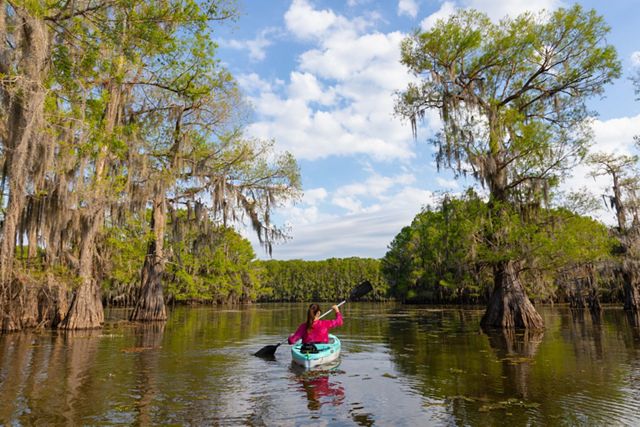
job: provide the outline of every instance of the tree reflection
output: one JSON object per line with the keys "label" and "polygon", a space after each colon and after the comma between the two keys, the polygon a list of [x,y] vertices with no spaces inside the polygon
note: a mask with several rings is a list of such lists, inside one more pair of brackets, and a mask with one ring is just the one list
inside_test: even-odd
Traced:
{"label": "tree reflection", "polygon": [[485,334],[488,336],[490,345],[502,363],[502,376],[504,379],[504,390],[508,395],[526,399],[530,397],[529,388],[531,372],[531,365],[541,343],[544,335],[544,330],[538,329],[515,330],[513,329],[501,329],[499,330],[484,330]]}
{"label": "tree reflection", "polygon": [[65,395],[66,406],[64,412],[65,418],[70,425],[78,425],[84,415],[84,407],[96,404],[93,399],[87,398],[95,388],[93,383],[95,379],[91,372],[94,367],[101,331],[95,330],[83,330],[79,331],[62,331],[55,341],[54,347],[63,351],[60,347],[63,342],[66,347],[66,377],[67,389]]}
{"label": "tree reflection", "polygon": [[18,399],[26,381],[25,374],[28,374],[29,360],[32,356],[33,350],[31,343],[33,339],[33,334],[29,332],[23,333],[10,334],[0,337],[0,397],[0,419],[5,421],[10,420],[13,413],[17,410],[21,410]]}
{"label": "tree reflection", "polygon": [[153,425],[153,401],[157,396],[159,391],[157,378],[159,369],[159,352],[156,350],[162,347],[163,336],[166,322],[152,322],[150,323],[139,323],[135,325],[136,347],[130,351],[136,352],[135,370],[136,372],[136,384],[140,398],[135,402],[136,416],[136,424],[141,425]]}
{"label": "tree reflection", "polygon": [[0,338],[0,396],[0,420],[15,420],[18,424],[33,425],[45,424],[76,425],[80,424],[90,407],[99,410],[102,400],[92,398],[100,393],[93,373],[98,347],[100,331],[70,331],[40,333],[25,331]]}
{"label": "tree reflection", "polygon": [[640,326],[640,312],[639,312],[635,310],[625,310],[626,315],[628,320],[631,327],[637,330]]}

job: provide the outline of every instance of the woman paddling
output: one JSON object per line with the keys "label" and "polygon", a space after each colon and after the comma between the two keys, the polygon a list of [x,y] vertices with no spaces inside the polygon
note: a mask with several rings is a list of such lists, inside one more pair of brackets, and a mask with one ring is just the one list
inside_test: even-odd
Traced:
{"label": "woman paddling", "polygon": [[328,333],[329,329],[343,325],[343,319],[338,306],[333,304],[332,309],[336,314],[336,318],[333,320],[319,320],[321,313],[319,305],[314,303],[310,305],[307,314],[307,321],[301,324],[294,333],[288,339],[288,344],[293,344],[302,338],[302,344],[323,343],[328,343],[329,341]]}

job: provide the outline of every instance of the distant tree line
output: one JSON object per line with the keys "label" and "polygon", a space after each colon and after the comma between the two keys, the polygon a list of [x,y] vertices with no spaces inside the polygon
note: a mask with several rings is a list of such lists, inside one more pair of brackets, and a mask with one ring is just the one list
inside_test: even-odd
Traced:
{"label": "distant tree line", "polygon": [[[172,255],[168,258],[165,276],[167,299],[171,304],[214,304],[264,302],[299,302],[316,301],[337,302],[348,296],[351,289],[364,279],[370,280],[375,290],[362,299],[368,301],[389,300],[387,282],[380,272],[380,260],[368,258],[335,258],[319,261],[289,260],[257,260],[250,242],[231,228],[212,227],[208,230],[192,229],[182,235],[180,240],[174,243],[166,242]],[[139,287],[139,271],[144,244],[129,236],[126,240],[112,241],[111,263],[103,282],[103,297],[106,305],[132,306]]]}
{"label": "distant tree line", "polygon": [[319,261],[290,260],[286,261],[275,260],[261,261],[263,286],[270,291],[257,299],[261,301],[328,301],[337,302],[346,298],[351,290],[362,280],[367,279],[372,283],[374,290],[362,299],[366,301],[379,301],[388,299],[388,289],[387,282],[382,275],[380,269],[380,260],[376,259],[351,257],[339,259],[335,258]]}

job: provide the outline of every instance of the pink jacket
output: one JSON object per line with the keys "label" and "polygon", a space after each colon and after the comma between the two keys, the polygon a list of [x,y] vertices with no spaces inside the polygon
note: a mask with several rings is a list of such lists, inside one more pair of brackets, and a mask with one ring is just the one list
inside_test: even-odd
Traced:
{"label": "pink jacket", "polygon": [[303,343],[328,343],[328,333],[329,329],[343,325],[343,320],[342,315],[339,311],[336,315],[336,319],[332,320],[316,320],[311,330],[308,334],[306,322],[302,323],[297,329],[295,333],[288,338],[289,344],[293,344],[301,338]]}

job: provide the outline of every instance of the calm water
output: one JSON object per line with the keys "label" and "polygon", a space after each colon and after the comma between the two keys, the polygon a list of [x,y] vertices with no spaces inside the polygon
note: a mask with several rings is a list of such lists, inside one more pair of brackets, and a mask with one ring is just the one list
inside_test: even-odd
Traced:
{"label": "calm water", "polygon": [[135,326],[118,320],[127,316],[123,310],[108,313],[111,320],[101,331],[68,333],[50,331],[0,336],[0,423],[18,425],[111,425],[115,424],[246,425],[380,425],[385,426],[452,425],[640,425],[640,331],[620,308],[607,308],[599,321],[587,314],[572,314],[567,308],[541,308],[548,329],[540,334],[484,334],[478,330],[481,310],[366,304],[352,304],[344,307],[345,325],[336,331],[344,343],[340,364],[328,370],[303,373],[291,366],[289,346],[280,347],[275,360],[265,361],[251,355],[263,346],[279,342],[302,321],[305,305],[257,305],[244,309],[183,308],[174,310],[166,325]]}

